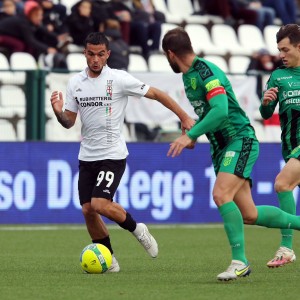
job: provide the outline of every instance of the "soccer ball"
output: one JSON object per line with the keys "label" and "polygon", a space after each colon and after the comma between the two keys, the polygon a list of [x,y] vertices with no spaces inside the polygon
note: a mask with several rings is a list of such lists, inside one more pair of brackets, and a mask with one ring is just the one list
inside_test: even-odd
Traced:
{"label": "soccer ball", "polygon": [[106,272],[108,270],[112,263],[112,255],[109,249],[105,246],[101,244],[97,244],[96,243],[86,246],[82,251],[80,257],[80,263],[83,270],[87,273],[94,274],[98,274]]}

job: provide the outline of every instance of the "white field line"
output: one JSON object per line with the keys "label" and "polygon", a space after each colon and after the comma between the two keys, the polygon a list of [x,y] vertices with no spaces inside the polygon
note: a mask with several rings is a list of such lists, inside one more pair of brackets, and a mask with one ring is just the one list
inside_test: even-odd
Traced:
{"label": "white field line", "polygon": [[[60,225],[0,225],[0,231],[40,231],[71,230],[86,230],[85,225],[65,225]],[[154,229],[173,229],[179,227],[179,228],[194,229],[206,229],[223,228],[223,223],[213,223],[211,224],[158,224],[160,225],[153,224],[149,224],[149,227],[152,227]],[[108,225],[109,230],[117,230],[122,229],[116,225]]]}

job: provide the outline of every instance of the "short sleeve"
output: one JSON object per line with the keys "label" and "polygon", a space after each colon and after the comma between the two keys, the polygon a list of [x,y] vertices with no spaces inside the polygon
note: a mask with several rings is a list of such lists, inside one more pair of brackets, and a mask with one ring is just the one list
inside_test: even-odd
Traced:
{"label": "short sleeve", "polygon": [[67,85],[66,94],[66,99],[64,107],[65,110],[68,110],[77,113],[78,111],[78,106],[75,98],[73,94],[74,89],[73,86],[73,81],[74,80],[70,79]]}
{"label": "short sleeve", "polygon": [[150,87],[150,86],[141,81],[128,73],[124,71],[121,73],[124,73],[124,76],[122,76],[122,83],[124,90],[124,91],[127,96],[131,96],[142,97],[147,93]]}

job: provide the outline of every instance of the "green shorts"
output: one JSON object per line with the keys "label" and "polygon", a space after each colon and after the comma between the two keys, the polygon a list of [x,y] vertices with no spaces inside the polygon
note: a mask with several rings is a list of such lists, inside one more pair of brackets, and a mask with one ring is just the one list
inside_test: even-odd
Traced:
{"label": "green shorts", "polygon": [[247,137],[238,139],[234,139],[223,149],[217,155],[213,160],[214,169],[216,174],[219,172],[223,172],[227,173],[234,174],[242,178],[249,179],[254,165],[258,157],[259,153],[259,142],[255,139]]}
{"label": "green shorts", "polygon": [[294,158],[300,160],[300,145],[299,145],[291,151],[290,155],[288,155],[286,161],[290,159],[290,158]]}

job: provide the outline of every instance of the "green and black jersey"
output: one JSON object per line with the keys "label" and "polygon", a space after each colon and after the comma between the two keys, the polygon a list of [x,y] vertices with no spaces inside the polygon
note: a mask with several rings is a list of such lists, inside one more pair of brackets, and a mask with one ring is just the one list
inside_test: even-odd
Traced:
{"label": "green and black jersey", "polygon": [[264,119],[267,119],[271,117],[278,102],[279,104],[279,114],[281,130],[282,150],[283,159],[287,160],[287,156],[290,155],[293,149],[300,145],[300,67],[292,68],[287,68],[283,66],[273,71],[267,83],[266,88],[276,87],[278,88],[277,99],[271,102],[266,106],[261,105],[260,110],[261,114]]}
{"label": "green and black jersey", "polygon": [[[204,133],[210,142],[212,155],[217,151],[218,152],[227,146],[230,141],[235,138],[249,137],[256,139],[254,130],[247,116],[240,106],[233,91],[231,84],[226,75],[221,69],[214,64],[202,58],[196,57],[187,73],[183,74],[183,79],[186,95],[199,118],[193,128],[186,133],[191,139],[195,140]],[[227,113],[226,118],[221,121],[218,114]]]}

